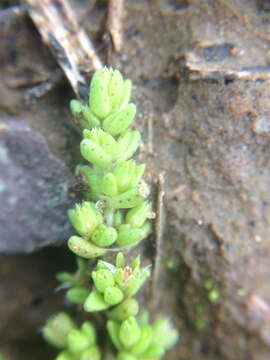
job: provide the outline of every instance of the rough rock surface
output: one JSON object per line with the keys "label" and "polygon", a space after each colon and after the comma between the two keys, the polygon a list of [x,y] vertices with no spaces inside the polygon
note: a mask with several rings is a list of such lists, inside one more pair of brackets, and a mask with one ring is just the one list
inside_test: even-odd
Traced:
{"label": "rough rock surface", "polygon": [[[158,287],[151,290],[154,297],[153,315],[169,314],[181,333],[179,345],[166,356],[166,360],[268,360],[270,356],[270,321],[269,252],[270,246],[269,143],[269,88],[269,1],[257,0],[220,0],[216,1],[182,0],[130,1],[125,1],[124,32],[125,45],[119,54],[108,52],[107,63],[120,69],[135,82],[133,99],[139,109],[136,126],[142,130],[144,143],[139,157],[148,164],[148,180],[155,186],[159,174],[165,172],[165,190],[163,235],[159,246],[155,247],[156,235],[144,244],[146,257],[155,264],[158,251],[162,262],[154,271],[158,271]],[[21,101],[25,89],[18,87],[12,91],[10,86],[3,87],[8,104],[19,113],[26,112],[32,128],[44,135],[52,152],[71,167],[78,161],[77,152],[78,137],[69,125],[68,102],[71,95],[65,82],[28,109]],[[106,12],[106,2],[100,1],[87,13],[88,2],[72,0],[73,5],[78,17],[86,20],[81,22],[104,58],[104,43],[100,43]],[[31,49],[25,52],[20,48],[20,61],[16,66],[5,67],[5,79],[18,79],[23,70],[18,65],[31,58]],[[23,45],[38,39],[22,21],[20,30],[15,37],[25,33]],[[48,66],[39,58],[48,79],[53,79],[51,69],[56,65],[51,61]],[[14,351],[20,347],[8,343],[13,352],[10,360],[27,358],[27,347],[23,357]],[[35,48],[46,52],[43,46],[35,42]],[[17,340],[24,340],[28,335],[17,334]],[[10,322],[10,328],[16,321],[16,315]],[[38,269],[37,264],[33,262],[33,269]],[[149,303],[153,301],[150,290]],[[20,287],[25,287],[21,278]],[[29,307],[29,317],[33,316]],[[6,335],[2,331],[1,340]],[[63,142],[60,146],[56,139]],[[45,252],[44,258],[50,259]]]}
{"label": "rough rock surface", "polygon": [[45,140],[40,134],[30,129],[24,119],[9,120],[0,122],[0,166],[2,170],[0,174],[0,191],[1,195],[0,216],[1,237],[0,242],[0,253],[31,252],[41,247],[59,242],[71,233],[71,226],[67,219],[66,211],[71,204],[71,199],[68,192],[68,184],[72,178],[70,170],[58,159],[51,153]]}

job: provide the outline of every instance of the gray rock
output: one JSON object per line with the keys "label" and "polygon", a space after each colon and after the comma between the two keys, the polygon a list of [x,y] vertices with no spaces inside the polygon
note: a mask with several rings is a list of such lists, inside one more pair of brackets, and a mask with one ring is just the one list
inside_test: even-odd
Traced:
{"label": "gray rock", "polygon": [[67,209],[71,206],[71,199],[68,192],[68,184],[72,179],[72,175],[68,168],[57,158],[51,153],[45,140],[40,134],[32,130],[24,119],[17,119],[0,122],[0,221],[1,234],[0,241],[0,253],[31,252],[46,245],[64,241],[72,231],[66,213]]}

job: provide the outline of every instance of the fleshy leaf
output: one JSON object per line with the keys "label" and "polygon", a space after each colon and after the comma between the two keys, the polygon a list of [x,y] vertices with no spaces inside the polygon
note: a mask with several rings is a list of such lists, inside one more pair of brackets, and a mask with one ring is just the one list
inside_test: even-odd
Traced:
{"label": "fleshy leaf", "polygon": [[84,310],[88,312],[94,312],[106,310],[110,305],[105,302],[103,296],[99,291],[95,289],[95,290],[92,291],[86,300],[84,304]]}
{"label": "fleshy leaf", "polygon": [[76,236],[72,236],[68,241],[68,246],[70,249],[72,251],[77,255],[87,259],[94,258],[102,256],[106,253],[106,249],[98,247],[94,245],[90,242],[80,237]]}
{"label": "fleshy leaf", "polygon": [[149,187],[145,184],[139,184],[138,186],[134,188],[116,196],[114,196],[108,199],[108,204],[111,208],[116,209],[125,209],[132,208],[138,205],[144,201],[147,197],[149,194]]}
{"label": "fleshy leaf", "polygon": [[114,137],[100,129],[101,128],[95,128],[90,131],[86,129],[83,131],[83,135],[84,139],[89,139],[91,140],[100,146],[107,153],[114,157],[119,155],[120,153],[120,147],[119,145],[114,138]]}
{"label": "fleshy leaf", "polygon": [[100,167],[105,168],[109,166],[112,160],[112,157],[102,149],[102,147],[91,140],[89,139],[85,139],[81,141],[80,148],[82,156],[88,161],[95,165]]}
{"label": "fleshy leaf", "polygon": [[[76,175],[81,175],[88,182],[90,190],[89,190],[87,194],[88,194],[90,199],[96,201],[99,199],[99,195],[102,193],[100,185],[101,184],[101,180],[103,175],[100,168],[96,168],[94,169],[89,166],[85,165],[78,165],[76,168]],[[103,220],[99,222],[102,224]]]}
{"label": "fleshy leaf", "polygon": [[123,109],[129,102],[131,97],[132,89],[132,81],[130,79],[126,79],[124,82],[123,96],[121,100],[121,107],[119,108]]}
{"label": "fleshy leaf", "polygon": [[109,286],[108,288],[107,286],[104,292],[104,298],[105,302],[112,306],[119,304],[123,299],[124,296],[122,291],[120,290],[118,286]]}
{"label": "fleshy leaf", "polygon": [[107,314],[110,319],[120,322],[131,316],[135,316],[138,314],[139,306],[137,300],[133,298],[128,298],[111,310],[108,311]]}
{"label": "fleshy leaf", "polygon": [[108,322],[107,320],[107,324],[106,326],[110,336],[111,340],[115,347],[119,350],[121,350],[123,347],[119,339],[119,334],[120,326],[117,322],[113,320],[109,320]]}
{"label": "fleshy leaf", "polygon": [[130,225],[132,226],[130,227],[140,227],[143,225],[152,209],[151,203],[145,201],[145,202],[142,203],[128,211],[127,215],[126,216],[126,223]]}
{"label": "fleshy leaf", "polygon": [[113,226],[118,229],[119,229],[120,225],[123,223],[123,217],[124,219],[123,212],[120,210],[118,210],[114,212]]}
{"label": "fleshy leaf", "polygon": [[82,352],[79,359],[82,360],[101,360],[101,353],[98,347],[96,346],[92,346],[86,350]]}
{"label": "fleshy leaf", "polygon": [[123,268],[125,265],[125,257],[123,253],[121,252],[119,252],[116,257],[116,268]]}
{"label": "fleshy leaf", "polygon": [[76,304],[80,304],[84,303],[90,292],[88,289],[81,287],[74,287],[68,290],[66,295],[68,300],[73,303]]}
{"label": "fleshy leaf", "polygon": [[81,331],[77,329],[74,329],[70,331],[67,337],[67,345],[68,349],[71,353],[75,355],[80,353],[85,350],[90,346],[90,341],[88,338],[88,336]]}
{"label": "fleshy leaf", "polygon": [[97,341],[96,331],[94,326],[93,325],[90,321],[86,321],[82,324],[81,329],[81,331],[85,334],[86,334],[89,340],[90,344],[90,346],[95,345]]}
{"label": "fleshy leaf", "polygon": [[140,359],[157,359],[161,358],[165,354],[165,350],[161,345],[154,343],[152,344],[150,344],[150,345],[146,351],[140,357]]}
{"label": "fleshy leaf", "polygon": [[119,338],[121,342],[124,346],[126,348],[130,348],[137,343],[140,338],[141,334],[141,330],[138,325],[136,320],[135,317],[129,317],[121,323],[119,333]]}
{"label": "fleshy leaf", "polygon": [[118,140],[118,143],[120,147],[120,151],[121,155],[119,156],[118,160],[127,160],[132,157],[138,148],[139,145],[141,140],[141,135],[139,131],[135,130],[136,131],[129,131],[121,135]]}
{"label": "fleshy leaf", "polygon": [[107,173],[103,178],[100,185],[102,193],[108,196],[116,196],[118,193],[118,188],[116,179],[114,174],[110,173]]}
{"label": "fleshy leaf", "polygon": [[137,357],[136,357],[128,352],[119,352],[117,355],[116,360],[137,360]]}
{"label": "fleshy leaf", "polygon": [[119,105],[123,97],[124,89],[124,83],[122,75],[118,70],[114,70],[110,69],[111,74],[111,78],[109,84],[108,91],[112,107],[114,107],[117,105]]}
{"label": "fleshy leaf", "polygon": [[72,209],[68,210],[68,215],[71,222],[73,226],[77,231],[80,235],[87,237],[91,237],[90,236],[99,222],[99,220],[97,217],[97,211],[94,204],[90,202],[85,201],[81,204],[76,204],[74,209]]}
{"label": "fleshy leaf", "polygon": [[106,247],[111,245],[116,242],[118,235],[116,230],[112,227],[107,226],[103,224],[100,224],[93,233],[91,239],[94,244],[101,247]]}
{"label": "fleshy leaf", "polygon": [[99,292],[104,293],[105,289],[110,286],[112,286],[115,284],[114,277],[111,271],[107,269],[99,269],[101,270],[93,271],[92,273],[92,277],[95,285]]}
{"label": "fleshy leaf", "polygon": [[136,108],[135,104],[131,103],[127,105],[126,106],[126,107],[119,111],[110,115],[104,119],[103,124],[103,129],[110,134],[114,136],[118,135],[122,133],[127,129],[134,119],[136,112]]}
{"label": "fleshy leaf", "polygon": [[130,352],[134,355],[139,356],[143,354],[148,348],[151,342],[152,338],[152,331],[151,326],[147,325],[141,328],[141,335],[139,340],[130,350]]}
{"label": "fleshy leaf", "polygon": [[58,355],[55,360],[72,360],[74,359],[73,356],[68,353],[69,352],[64,351],[59,354]]}
{"label": "fleshy leaf", "polygon": [[45,325],[42,330],[43,337],[44,337],[46,341],[55,347],[60,348],[65,348],[67,344],[67,336],[71,330],[76,328],[75,324],[69,315],[63,312],[56,315],[55,315],[48,319]]}
{"label": "fleshy leaf", "polygon": [[133,228],[128,224],[124,224],[120,226],[118,235],[117,244],[119,246],[134,246],[137,244],[150,234],[152,228],[151,223],[147,221],[148,222],[145,222],[143,226],[139,228]]}
{"label": "fleshy leaf", "polygon": [[93,112],[98,118],[103,119],[108,116],[111,110],[111,105],[109,96],[108,91],[108,86],[110,78],[110,73],[108,68],[104,67],[104,68],[97,70],[94,74],[91,81],[90,90],[89,101],[90,107]]}
{"label": "fleshy leaf", "polygon": [[177,342],[179,337],[178,331],[172,327],[172,326],[168,318],[164,318],[157,320],[153,325],[153,342],[160,345],[167,350],[168,349],[172,348]]}

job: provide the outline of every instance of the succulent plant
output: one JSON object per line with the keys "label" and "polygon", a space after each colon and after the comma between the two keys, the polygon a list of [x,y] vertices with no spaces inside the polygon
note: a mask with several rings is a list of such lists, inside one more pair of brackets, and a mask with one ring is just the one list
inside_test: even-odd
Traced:
{"label": "succulent plant", "polygon": [[[80,151],[86,163],[77,166],[75,173],[82,178],[87,185],[85,200],[68,211],[69,218],[78,235],[72,235],[68,241],[69,249],[77,255],[78,270],[74,274],[66,272],[58,273],[57,278],[67,290],[66,297],[69,303],[78,305],[88,313],[104,312],[107,332],[117,352],[109,359],[120,360],[160,360],[166,351],[174,346],[178,339],[178,333],[166,318],[159,320],[150,325],[147,311],[139,311],[139,303],[134,297],[150,275],[150,266],[141,267],[140,255],[135,258],[127,266],[123,252],[135,246],[148,236],[152,231],[151,219],[153,215],[151,203],[147,199],[150,192],[149,186],[142,179],[145,169],[145,164],[137,164],[132,158],[139,146],[141,139],[140,131],[130,129],[136,113],[136,106],[130,102],[132,83],[129,79],[125,81],[120,71],[105,67],[94,73],[90,87],[89,104],[84,104],[77,100],[71,100],[70,107],[76,123],[82,129],[82,139],[80,145]],[[79,328],[68,314],[61,313],[49,319],[43,329],[43,335],[47,342],[61,350],[56,360],[100,360],[108,355],[98,347],[96,332],[92,322],[86,321]],[[90,259],[99,258],[111,251],[118,251],[114,265],[103,260],[98,260],[95,270],[90,270]]]}

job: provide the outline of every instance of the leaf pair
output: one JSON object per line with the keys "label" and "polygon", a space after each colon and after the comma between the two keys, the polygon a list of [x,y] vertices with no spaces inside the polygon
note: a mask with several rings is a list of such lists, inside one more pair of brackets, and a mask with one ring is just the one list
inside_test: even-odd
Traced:
{"label": "leaf pair", "polygon": [[[134,104],[128,104],[131,96],[132,86],[132,82],[128,79],[124,81],[122,76],[120,72],[111,68],[104,67],[103,69],[96,71],[92,79],[90,87],[89,102],[90,107],[92,111],[98,118],[103,120],[103,124],[105,130],[109,132],[108,129],[105,129],[110,122],[114,122],[110,118],[114,113],[119,114],[122,110],[126,110],[129,105],[135,106]],[[129,115],[125,114],[125,118]]]}
{"label": "leaf pair", "polygon": [[127,129],[134,119],[136,112],[136,107],[133,103],[129,103],[132,87],[132,82],[128,79],[124,81],[120,71],[105,67],[97,71],[96,71],[92,79],[90,88],[89,101],[90,106],[84,105],[79,100],[72,100],[70,104],[71,111],[78,125],[83,129],[90,129],[102,126],[106,132],[114,136],[121,134]]}
{"label": "leaf pair", "polygon": [[[69,210],[68,214],[74,227],[82,237],[77,236],[73,236],[69,239],[68,244],[69,248],[78,256],[88,259],[102,256],[109,250],[106,248],[114,244],[121,247],[132,247],[136,245],[146,237],[148,236],[152,228],[151,224],[147,219],[151,214],[151,204],[147,202],[142,203],[127,211],[125,218],[122,210],[115,211],[105,211],[103,216],[94,203],[88,202],[83,202],[82,205],[76,205],[74,209]],[[134,197],[128,193],[132,191],[123,194],[126,198],[118,196],[118,203],[127,207],[142,202],[143,196],[136,196],[137,188]],[[114,197],[107,200],[111,202],[116,201],[117,197]],[[104,220],[106,218],[107,223],[111,222],[112,226],[105,225]],[[118,205],[114,204],[115,208]]]}
{"label": "leaf pair", "polygon": [[[123,265],[123,266],[114,267],[114,266],[103,261],[98,261],[97,270],[92,272],[92,277],[95,287],[95,288],[88,296],[84,303],[84,309],[88,312],[102,311],[107,309],[122,302],[125,296],[131,296],[135,294],[143,284],[149,275],[150,273],[149,268],[140,268],[140,262],[139,257],[132,262],[131,267],[128,266],[124,267],[124,261],[123,254],[119,253],[117,257],[117,262],[119,266],[120,261]],[[121,317],[121,313],[125,310],[132,314],[136,313],[136,304],[132,303],[125,303],[125,305],[120,305],[115,311],[113,317]]]}
{"label": "leaf pair", "polygon": [[53,346],[63,350],[57,357],[56,360],[89,360],[87,359],[96,360],[101,360],[101,353],[96,344],[97,341],[96,336],[96,331],[91,322],[85,321],[79,330],[76,325],[67,313],[59,313],[48,320],[43,329],[43,337]]}
{"label": "leaf pair", "polygon": [[107,323],[107,329],[113,343],[119,352],[116,359],[119,360],[131,360],[158,359],[164,355],[166,350],[167,350],[174,346],[178,340],[178,334],[176,330],[172,328],[168,320],[164,319],[159,320],[152,325],[152,326],[147,323],[141,325],[134,316],[131,316],[120,322],[110,319]]}
{"label": "leaf pair", "polygon": [[84,139],[81,141],[80,148],[83,157],[94,165],[105,169],[110,168],[117,162],[129,159],[136,151],[139,145],[141,137],[139,131],[131,131],[127,132],[120,136],[118,140],[116,140],[109,134],[100,129],[95,128],[90,131],[86,129],[83,131],[83,135]]}

